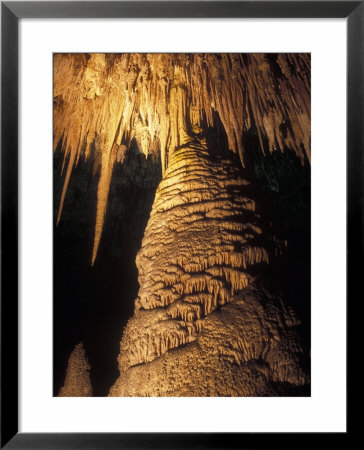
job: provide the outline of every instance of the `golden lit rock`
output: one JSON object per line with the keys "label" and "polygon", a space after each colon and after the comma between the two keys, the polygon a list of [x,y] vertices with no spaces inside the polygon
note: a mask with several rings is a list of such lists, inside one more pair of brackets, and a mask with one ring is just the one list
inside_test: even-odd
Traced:
{"label": "golden lit rock", "polygon": [[90,155],[91,146],[94,141],[101,155],[101,175],[99,183],[97,213],[92,264],[96,257],[102,231],[112,171],[120,144],[128,147],[135,136],[141,150],[146,154],[153,148],[158,147],[161,154],[163,172],[169,164],[169,153],[176,147],[185,144],[190,140],[189,129],[206,132],[208,128],[214,126],[214,114],[218,114],[227,136],[230,150],[238,154],[244,167],[245,157],[242,141],[243,133],[254,125],[257,129],[262,152],[291,149],[296,152],[302,162],[310,156],[310,54],[279,54],[276,58],[272,55],[256,54],[121,54],[54,54],[54,148],[61,143],[67,168],[57,222],[61,216],[64,200],[72,169],[82,155],[87,159]]}
{"label": "golden lit rock", "polygon": [[92,385],[89,372],[91,367],[88,362],[87,356],[83,346],[83,342],[77,344],[71,354],[69,360],[64,385],[61,389],[58,396],[61,397],[89,397],[93,395]]}
{"label": "golden lit rock", "polygon": [[292,327],[298,323],[293,313],[288,311],[278,299],[273,300],[264,289],[258,290],[251,270],[254,266],[269,264],[268,251],[255,243],[262,233],[250,183],[242,177],[241,169],[229,159],[212,160],[206,148],[196,143],[176,150],[171,156],[162,181],[157,190],[153,207],[137,259],[140,289],[135,305],[135,314],[129,321],[122,338],[119,359],[120,377],[109,393],[114,396],[132,396],[274,395],[274,382],[290,383],[296,386],[304,385],[309,379],[300,366],[299,356],[303,351],[298,342]]}
{"label": "golden lit rock", "polygon": [[[310,164],[310,54],[54,54],[54,148],[63,151],[64,181],[57,218],[59,223],[72,171],[81,158],[93,159],[93,174],[99,173],[93,247],[90,261],[93,266],[97,256],[106,214],[111,179],[115,163],[125,164],[133,139],[143,155],[160,156],[163,177],[158,187],[142,243],[136,258],[139,286],[134,312],[123,332],[118,360],[120,375],[110,390],[109,396],[241,396],[290,395],[311,382],[304,362],[307,351],[300,342],[298,317],[278,293],[272,294],[263,281],[272,259],[285,244],[267,232],[267,225],[249,164],[252,151],[265,155],[275,152],[294,152],[302,165]],[[84,349],[81,342],[70,356],[65,383],[59,396],[92,396],[89,367]],[[255,134],[258,148],[245,148],[245,138],[249,132]]]}

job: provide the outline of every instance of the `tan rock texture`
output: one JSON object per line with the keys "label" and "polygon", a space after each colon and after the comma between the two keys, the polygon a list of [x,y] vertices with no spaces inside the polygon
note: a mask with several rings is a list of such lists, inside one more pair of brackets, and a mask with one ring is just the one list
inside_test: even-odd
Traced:
{"label": "tan rock texture", "polygon": [[[270,264],[270,248],[255,190],[249,174],[249,152],[243,145],[245,133],[256,133],[262,155],[277,151],[293,151],[302,164],[310,164],[310,54],[55,54],[54,59],[54,148],[64,151],[64,184],[57,221],[61,218],[63,204],[72,170],[81,157],[94,159],[94,172],[100,171],[97,198],[95,232],[91,263],[95,262],[101,237],[114,163],[123,163],[133,138],[144,155],[160,155],[163,178],[158,188],[141,247],[136,259],[140,287],[133,316],[124,330],[120,348],[119,364],[120,376],[110,391],[110,396],[244,396],[293,395],[310,383],[306,365],[307,350],[301,346],[298,330],[300,324],[294,312],[266,288],[260,275]],[[87,380],[88,366],[82,346],[71,357],[63,393],[91,393],[91,386]],[[218,147],[224,139],[227,151]]]}
{"label": "tan rock texture", "polygon": [[88,362],[87,356],[82,342],[76,345],[70,356],[68,363],[64,385],[60,390],[58,397],[89,397],[93,395],[92,386],[90,376],[90,370],[91,368]]}
{"label": "tan rock texture", "polygon": [[[309,381],[309,377],[301,368],[303,351],[297,340],[294,315],[287,311],[281,303],[259,287],[251,285],[233,297],[223,308],[217,309],[203,319],[203,325],[200,333],[196,334],[191,343],[179,346],[148,363],[136,365],[125,370],[121,360],[121,375],[110,391],[111,396],[257,396],[296,395],[298,387],[306,385]],[[130,321],[137,323],[142,317],[137,315]]]}
{"label": "tan rock texture", "polygon": [[[258,134],[262,153],[289,149],[295,152],[302,162],[310,158],[310,54],[54,54],[54,149],[60,144],[64,155],[65,181],[59,208],[57,222],[61,217],[64,200],[73,168],[81,157],[94,157],[96,166],[101,166],[101,175],[99,181],[94,243],[92,258],[94,263],[100,242],[114,162],[120,162],[132,139],[136,138],[139,148],[146,154],[160,152],[163,172],[169,165],[169,152],[184,143],[191,131],[207,133],[210,128],[215,126],[218,117],[226,134],[230,150],[239,155],[242,165],[246,165],[246,152],[242,144],[242,135],[254,126]],[[96,146],[96,155],[91,151],[93,142]]]}
{"label": "tan rock texture", "polygon": [[135,313],[128,323],[122,338],[119,361],[120,377],[109,393],[113,396],[239,396],[277,395],[279,384],[302,386],[308,382],[308,377],[300,366],[303,352],[294,328],[299,324],[293,312],[287,309],[279,299],[273,297],[263,288],[257,289],[257,267],[270,263],[268,253],[261,244],[262,230],[249,182],[243,178],[241,170],[231,159],[213,159],[203,144],[192,143],[174,151],[157,191],[151,214],[137,258],[140,288],[135,305]]}

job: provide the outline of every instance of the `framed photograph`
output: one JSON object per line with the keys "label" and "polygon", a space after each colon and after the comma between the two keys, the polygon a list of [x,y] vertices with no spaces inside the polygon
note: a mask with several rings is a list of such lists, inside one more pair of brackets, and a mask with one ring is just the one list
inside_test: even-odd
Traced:
{"label": "framed photograph", "polygon": [[40,2],[13,2],[1,2],[2,81],[1,148],[1,293],[1,447],[9,448],[257,448],[276,442],[284,446],[308,443],[311,435],[348,439],[347,382],[347,301],[363,267],[360,240],[362,232],[363,2],[188,1]]}

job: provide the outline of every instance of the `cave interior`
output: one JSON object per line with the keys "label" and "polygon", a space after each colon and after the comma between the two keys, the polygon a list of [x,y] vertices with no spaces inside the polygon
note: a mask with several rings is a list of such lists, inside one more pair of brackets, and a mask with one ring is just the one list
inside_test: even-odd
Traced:
{"label": "cave interior", "polygon": [[[58,396],[64,384],[71,354],[76,348],[86,357],[91,388],[87,395],[100,396],[117,395],[310,395],[310,228],[311,224],[310,141],[310,59],[308,54],[175,54],[162,55],[104,54],[54,54],[54,147],[53,170],[54,257],[53,324],[53,395]],[[183,346],[202,345],[203,324],[185,340],[178,338],[158,353],[151,353],[132,364],[122,353],[132,352],[129,336],[151,311],[170,308],[175,299],[155,304],[151,300],[154,294],[143,300],[141,283],[148,284],[148,270],[143,274],[143,248],[148,248],[148,227],[153,227],[153,214],[161,214],[163,196],[177,170],[183,170],[181,177],[194,170],[195,154],[204,169],[210,164],[218,180],[226,165],[226,180],[230,177],[244,181],[245,191],[226,181],[223,189],[229,194],[212,193],[211,199],[234,203],[242,191],[255,205],[238,219],[229,212],[225,221],[231,227],[250,222],[263,231],[251,241],[236,238],[235,250],[240,245],[245,248],[262,248],[259,259],[246,268],[247,280],[223,301],[217,300],[196,323],[234,304],[234,295],[242,298],[251,284],[269,294],[270,302],[279,302],[295,316],[287,340],[293,348],[292,367],[297,363],[301,368],[274,375],[273,364],[264,351],[250,363],[243,355],[232,361],[221,353],[216,357],[230,366],[251,372],[249,380],[265,376],[270,387],[240,393],[207,388],[203,391],[179,387],[165,393],[132,387],[126,392],[116,387],[119,376],[125,371],[125,385],[132,384],[144,373],[158,378],[158,364],[148,372],[137,372],[170,354],[181,365],[191,357]],[[167,232],[157,238],[161,252],[182,247],[169,247]],[[210,224],[206,223],[190,238],[202,243],[202,227],[208,234]],[[192,203],[189,192],[194,188],[192,183],[184,195],[176,191],[173,195]],[[178,250],[164,263],[172,265],[179,255]],[[290,349],[276,351],[282,359]],[[201,276],[205,269],[200,267],[194,275]],[[152,320],[144,326],[154,330]],[[198,200],[201,205],[205,200],[203,192]],[[183,302],[188,293],[186,286],[182,296]],[[173,208],[181,207],[177,200],[173,202]],[[211,217],[216,220],[216,204]],[[212,368],[205,369],[207,380]],[[257,296],[264,308],[270,308]]]}

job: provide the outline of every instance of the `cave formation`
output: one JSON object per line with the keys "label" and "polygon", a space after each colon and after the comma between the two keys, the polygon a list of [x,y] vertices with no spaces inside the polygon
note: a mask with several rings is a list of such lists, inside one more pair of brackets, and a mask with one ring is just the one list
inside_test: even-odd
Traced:
{"label": "cave formation", "polygon": [[[67,396],[244,396],[309,395],[310,391],[310,252],[309,212],[310,136],[310,54],[54,54],[54,134],[55,202],[55,360],[65,334],[73,335],[63,347],[63,366],[56,366],[63,378],[54,395]],[[118,365],[112,374],[102,362],[101,353],[109,351],[101,341],[112,332],[110,357]],[[113,286],[90,289],[87,285],[97,286],[105,273],[116,273]],[[68,292],[78,290],[70,305],[65,299],[67,279],[73,279]],[[70,261],[79,257],[78,253],[85,253],[84,262],[70,268]],[[109,303],[107,294],[116,291],[114,303]],[[103,394],[98,393],[97,383],[103,384]],[[79,207],[80,196],[87,206]]]}

